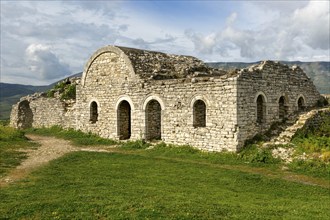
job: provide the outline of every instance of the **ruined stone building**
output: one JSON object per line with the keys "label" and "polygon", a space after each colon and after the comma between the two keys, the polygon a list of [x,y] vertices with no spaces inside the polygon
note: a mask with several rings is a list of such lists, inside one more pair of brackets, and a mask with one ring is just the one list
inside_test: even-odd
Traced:
{"label": "ruined stone building", "polygon": [[316,104],[320,96],[312,82],[299,67],[290,67],[277,62],[265,61],[245,69],[228,72],[208,67],[201,61],[193,57],[173,55],[150,51],[114,46],[106,46],[96,51],[87,62],[80,82],[77,86],[75,103],[70,105],[56,98],[47,98],[42,95],[25,97],[13,107],[11,115],[11,126],[16,127],[48,127],[54,125],[95,133],[106,138],[125,140],[135,140],[139,139],[154,140],[161,140],[167,143],[186,144],[209,151],[219,151],[224,150],[235,151],[243,147],[245,141],[253,136],[270,128],[271,124],[290,117],[298,111]]}

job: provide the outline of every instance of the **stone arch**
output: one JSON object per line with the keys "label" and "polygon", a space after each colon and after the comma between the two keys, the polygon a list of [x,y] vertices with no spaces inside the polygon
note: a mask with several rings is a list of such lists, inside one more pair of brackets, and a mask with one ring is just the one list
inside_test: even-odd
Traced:
{"label": "stone arch", "polygon": [[256,122],[260,124],[261,123],[265,122],[266,118],[266,107],[267,99],[266,95],[262,92],[258,92],[256,98],[255,96],[256,110]]}
{"label": "stone arch", "polygon": [[33,116],[34,116],[31,108],[30,107],[30,102],[26,100],[23,100],[25,101],[20,102],[18,106],[18,113],[17,128],[22,129],[24,129],[32,127],[33,120]]}
{"label": "stone arch", "polygon": [[144,112],[146,109],[146,107],[149,101],[154,100],[158,101],[159,105],[160,103],[161,109],[161,110],[165,110],[165,105],[161,98],[158,97],[160,96],[155,95],[151,95],[147,97],[144,102],[142,106],[143,106],[142,109]]}
{"label": "stone arch", "polygon": [[123,101],[127,101],[130,105],[132,111],[136,110],[135,109],[132,99],[128,96],[127,95],[123,95],[119,97],[117,101],[115,106],[115,110],[117,111],[120,103]]}
{"label": "stone arch", "polygon": [[202,95],[194,95],[191,99],[190,104],[190,108],[193,109],[194,104],[197,100],[201,100],[205,103],[207,107],[211,105],[210,104],[209,100],[206,96]]}
{"label": "stone arch", "polygon": [[99,106],[97,102],[96,101],[92,101],[89,106],[90,108],[90,120],[89,120],[92,124],[97,122],[98,121],[99,111]]}
{"label": "stone arch", "polygon": [[298,98],[296,103],[297,103],[298,112],[299,111],[303,111],[304,110],[306,106],[305,105],[305,99],[303,95],[300,95]]}
{"label": "stone arch", "polygon": [[287,117],[288,111],[287,99],[283,94],[278,100],[278,109],[279,119],[283,119],[282,120],[286,118]]}
{"label": "stone arch", "polygon": [[161,104],[158,100],[154,99],[150,99],[152,100],[147,101],[147,102],[145,106],[145,136],[146,140],[160,140],[161,138],[162,124],[161,126],[162,116],[162,108]]}
{"label": "stone arch", "polygon": [[206,127],[206,105],[204,101],[200,99],[199,99],[195,101],[193,105],[193,125],[195,128],[200,127]]}
{"label": "stone arch", "polygon": [[127,55],[119,48],[114,46],[108,45],[110,46],[106,46],[99,49],[92,55],[85,65],[83,73],[81,79],[81,85],[84,86],[85,86],[85,81],[91,66],[96,59],[102,55],[108,53],[114,53],[118,55],[118,57],[123,59],[125,64],[128,69],[130,73],[130,76],[133,77],[135,76],[135,72],[131,62]]}
{"label": "stone arch", "polygon": [[131,106],[129,102],[125,100],[123,100],[118,104],[117,109],[117,134],[120,140],[122,140],[129,139],[131,136]]}
{"label": "stone arch", "polygon": [[258,99],[259,95],[262,95],[264,99],[264,100],[267,104],[268,100],[267,97],[265,93],[261,91],[259,91],[256,95],[254,99],[255,104],[257,101],[257,97]]}

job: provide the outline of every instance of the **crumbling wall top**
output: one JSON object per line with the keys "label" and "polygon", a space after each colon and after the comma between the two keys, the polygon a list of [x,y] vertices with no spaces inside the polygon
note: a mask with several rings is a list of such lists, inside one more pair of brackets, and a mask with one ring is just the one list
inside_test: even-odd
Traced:
{"label": "crumbling wall top", "polygon": [[82,84],[84,85],[85,78],[90,66],[93,62],[100,54],[108,52],[114,52],[123,57],[129,69],[131,69],[134,74],[140,78],[145,79],[152,79],[156,80],[165,79],[172,79],[185,78],[189,76],[197,77],[200,76],[219,76],[227,74],[225,71],[209,67],[202,61],[194,57],[190,56],[168,54],[160,52],[144,50],[132,48],[117,46],[105,46],[94,53],[86,65],[84,73],[82,77]]}
{"label": "crumbling wall top", "polygon": [[194,57],[190,56],[177,55],[169,54],[158,52],[143,50],[136,49],[124,47],[118,47],[127,55],[131,62],[136,74],[137,74],[142,78],[166,79],[171,78],[183,78],[189,75],[198,73],[203,74],[212,74],[212,68],[207,67],[202,61]]}

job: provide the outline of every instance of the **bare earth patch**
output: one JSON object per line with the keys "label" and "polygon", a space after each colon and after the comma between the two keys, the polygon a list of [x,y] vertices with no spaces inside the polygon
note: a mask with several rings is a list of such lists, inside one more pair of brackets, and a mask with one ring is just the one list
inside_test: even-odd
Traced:
{"label": "bare earth patch", "polygon": [[36,135],[29,134],[25,136],[33,141],[38,143],[41,145],[36,149],[32,149],[26,150],[28,158],[22,162],[19,166],[14,169],[7,175],[0,179],[0,187],[5,186],[11,183],[21,179],[27,176],[31,172],[36,169],[52,160],[54,160],[68,153],[75,151],[86,151],[103,152],[107,152],[107,150],[103,148],[101,149],[96,147],[90,148],[79,148],[72,145],[69,141],[52,137],[48,137]]}

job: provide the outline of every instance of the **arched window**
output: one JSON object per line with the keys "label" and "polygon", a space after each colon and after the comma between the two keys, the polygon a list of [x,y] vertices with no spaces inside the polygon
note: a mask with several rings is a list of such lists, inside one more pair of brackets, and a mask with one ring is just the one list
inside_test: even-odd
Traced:
{"label": "arched window", "polygon": [[263,95],[259,95],[256,101],[257,103],[257,123],[263,123],[265,120],[266,110],[265,103],[265,99]]}
{"label": "arched window", "polygon": [[118,107],[117,114],[118,135],[120,140],[122,140],[129,139],[131,135],[131,107],[128,101],[123,100],[125,101],[121,101]]}
{"label": "arched window", "polygon": [[90,106],[90,119],[91,123],[96,123],[98,120],[98,106],[96,102],[94,101],[93,101]]}
{"label": "arched window", "polygon": [[206,106],[203,100],[198,100],[194,103],[193,108],[193,125],[195,128],[198,127],[205,127],[206,125]]}
{"label": "arched window", "polygon": [[298,100],[298,111],[303,111],[305,107],[305,102],[303,97],[300,97]]}
{"label": "arched window", "polygon": [[145,112],[146,116],[146,122],[145,120],[146,126],[146,139],[149,140],[160,140],[161,138],[161,107],[160,103],[156,100],[152,99],[147,103]]}
{"label": "arched window", "polygon": [[279,119],[285,119],[285,118],[287,114],[287,110],[286,101],[284,96],[281,96],[279,100]]}

